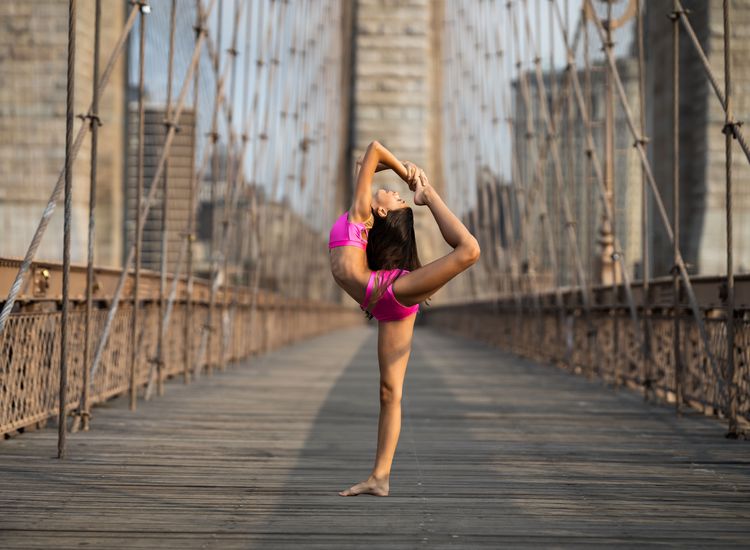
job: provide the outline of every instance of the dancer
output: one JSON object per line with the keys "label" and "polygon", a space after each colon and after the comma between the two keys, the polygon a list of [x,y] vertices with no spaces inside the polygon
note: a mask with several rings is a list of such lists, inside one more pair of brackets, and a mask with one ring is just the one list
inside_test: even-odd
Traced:
{"label": "dancer", "polygon": [[[430,297],[447,282],[476,263],[480,254],[478,242],[446,205],[429,183],[423,170],[409,162],[402,163],[380,143],[372,141],[361,160],[352,207],[336,220],[330,232],[329,244],[331,271],[338,285],[352,297],[368,315],[378,320],[378,357],[380,373],[380,410],[375,464],[368,478],[339,493],[342,497],[360,494],[388,496],[391,466],[401,429],[401,398],[404,379],[411,348],[414,323],[419,304]],[[423,267],[418,259],[413,212],[397,192],[380,189],[373,195],[371,191],[372,179],[376,171],[391,169],[403,179],[414,193],[414,204],[429,208],[445,240],[454,250]]]}

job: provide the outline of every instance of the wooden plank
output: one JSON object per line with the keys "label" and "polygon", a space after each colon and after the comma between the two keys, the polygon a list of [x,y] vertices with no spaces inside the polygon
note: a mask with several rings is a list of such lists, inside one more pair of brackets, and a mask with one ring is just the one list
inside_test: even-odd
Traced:
{"label": "wooden plank", "polygon": [[127,399],[115,399],[94,410],[93,431],[71,435],[68,461],[55,460],[55,427],[0,442],[0,545],[4,548],[93,547],[348,548],[475,548],[658,544],[679,547],[746,546],[750,516],[750,444],[723,439],[724,426],[695,412],[677,418],[672,408],[647,404],[627,390],[616,392],[597,381],[590,381],[471,342],[418,326],[405,389],[404,421],[391,479],[391,497],[340,498],[336,492],[365,477],[373,461],[378,407],[376,332],[369,327],[326,335],[277,351],[186,386],[177,381],[166,385],[166,396],[140,403],[137,412],[127,411]]}

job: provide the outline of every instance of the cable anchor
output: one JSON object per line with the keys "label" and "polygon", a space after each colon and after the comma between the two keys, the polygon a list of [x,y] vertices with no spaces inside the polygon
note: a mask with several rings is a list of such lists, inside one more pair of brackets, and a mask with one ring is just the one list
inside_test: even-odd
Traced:
{"label": "cable anchor", "polygon": [[735,139],[737,139],[737,129],[743,125],[743,121],[737,121],[731,120],[725,124],[722,128],[722,133],[725,135],[731,135]]}
{"label": "cable anchor", "polygon": [[91,113],[86,114],[80,114],[76,117],[84,121],[89,121],[92,127],[95,123],[98,127],[102,127],[103,125],[99,116]]}

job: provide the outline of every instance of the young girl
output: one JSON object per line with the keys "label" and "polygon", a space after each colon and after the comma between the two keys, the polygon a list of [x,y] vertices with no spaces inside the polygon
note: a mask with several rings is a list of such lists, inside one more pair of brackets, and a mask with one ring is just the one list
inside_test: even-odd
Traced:
{"label": "young girl", "polygon": [[[388,496],[390,471],[400,432],[402,388],[410,352],[415,319],[419,304],[431,296],[447,282],[476,262],[481,254],[477,241],[431,187],[423,171],[410,162],[402,163],[377,141],[372,141],[362,158],[352,207],[335,221],[330,232],[329,243],[331,270],[336,283],[351,296],[369,316],[378,319],[378,356],[380,372],[380,409],[376,458],[373,470],[367,479],[338,494],[342,496],[353,496],[364,493],[380,496]],[[413,212],[397,192],[380,189],[373,196],[371,186],[374,172],[390,168],[404,179],[414,193],[414,204],[428,207],[437,223],[444,239],[454,250],[423,267],[420,263],[417,252]]]}

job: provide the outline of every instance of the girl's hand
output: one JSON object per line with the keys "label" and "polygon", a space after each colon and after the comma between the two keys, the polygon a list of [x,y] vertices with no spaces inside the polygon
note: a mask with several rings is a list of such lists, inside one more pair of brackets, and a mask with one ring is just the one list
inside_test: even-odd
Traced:
{"label": "girl's hand", "polygon": [[409,161],[405,161],[401,164],[407,169],[407,175],[405,180],[411,191],[415,191],[419,176],[420,172],[423,173],[421,169],[413,163]]}
{"label": "girl's hand", "polygon": [[411,189],[419,170],[417,166],[413,163],[409,161],[403,161],[402,164],[406,170],[407,174],[404,180],[409,186]]}
{"label": "girl's hand", "polygon": [[414,201],[415,205],[424,205],[428,204],[432,189],[430,184],[424,171],[420,169],[414,191]]}

